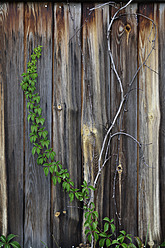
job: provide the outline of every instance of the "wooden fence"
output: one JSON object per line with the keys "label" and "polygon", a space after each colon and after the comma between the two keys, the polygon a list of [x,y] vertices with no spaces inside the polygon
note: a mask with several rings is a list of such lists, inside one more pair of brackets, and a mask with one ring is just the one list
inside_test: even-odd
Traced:
{"label": "wooden fence", "polygon": [[[81,185],[84,178],[91,184],[97,172],[98,159],[104,137],[117,111],[120,101],[120,86],[110,63],[108,52],[107,31],[109,23],[116,10],[112,5],[94,9],[91,13],[90,9],[98,5],[93,3],[6,3],[0,3],[0,137],[0,234],[13,233],[19,235],[18,240],[23,248],[36,248],[43,247],[41,240],[51,247],[59,247],[66,248],[75,247],[83,241],[83,214],[81,209],[82,205],[76,202],[70,203],[69,198],[59,185],[54,187],[49,176],[45,177],[42,168],[36,165],[36,161],[31,154],[32,147],[29,141],[29,124],[27,120],[26,102],[20,86],[21,74],[25,71],[28,60],[33,48],[39,45],[43,46],[42,56],[38,63],[38,88],[41,98],[41,103],[51,144],[56,152],[56,159],[62,162],[63,166],[68,169],[77,187]],[[134,235],[138,235],[144,240],[148,232],[148,241],[152,241],[156,244],[165,238],[165,65],[165,3],[133,3],[121,12],[115,20],[111,32],[111,48],[116,68],[122,81],[126,103],[114,127],[113,132],[122,131],[131,135],[141,142],[142,146],[140,150],[132,138],[125,136],[119,136],[113,139],[111,146],[111,157],[104,169],[97,185],[96,202],[100,220],[106,216],[114,219],[119,230],[124,229]],[[117,164],[121,165],[121,174],[115,173]],[[129,85],[139,66],[140,68],[130,88]],[[116,214],[121,216],[121,226]],[[155,38],[155,23],[158,31]],[[151,54],[152,46],[156,45]]]}

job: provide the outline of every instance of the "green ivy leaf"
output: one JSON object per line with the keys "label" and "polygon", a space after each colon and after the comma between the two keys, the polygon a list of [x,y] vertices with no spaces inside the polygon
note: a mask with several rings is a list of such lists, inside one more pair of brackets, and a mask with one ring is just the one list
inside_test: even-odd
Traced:
{"label": "green ivy leaf", "polygon": [[6,248],[10,248],[11,246],[9,244],[5,244],[4,248],[5,247]]}
{"label": "green ivy leaf", "polygon": [[165,246],[165,240],[160,246],[163,247],[161,246]]}
{"label": "green ivy leaf", "polygon": [[100,233],[99,236],[101,237],[105,237],[106,239],[107,235],[107,234],[103,232],[104,233]]}
{"label": "green ivy leaf", "polygon": [[104,232],[107,232],[109,228],[109,223],[106,222],[104,225]]}
{"label": "green ivy leaf", "polygon": [[17,235],[11,234],[10,233],[7,237],[7,242],[11,241],[13,238],[17,237]]}
{"label": "green ivy leaf", "polygon": [[125,237],[126,233],[124,230],[119,232],[122,233]]}
{"label": "green ivy leaf", "polygon": [[97,227],[97,223],[93,222],[92,225],[94,231]]}
{"label": "green ivy leaf", "polygon": [[54,185],[56,185],[57,181],[57,179],[54,175],[52,178],[52,180]]}
{"label": "green ivy leaf", "polygon": [[94,238],[96,242],[98,241],[99,237],[99,236],[95,231],[94,234]]}
{"label": "green ivy leaf", "polygon": [[116,240],[114,240],[113,239],[112,244],[118,244],[120,243]]}
{"label": "green ivy leaf", "polygon": [[132,238],[131,238],[130,234],[127,234],[126,236],[128,240],[129,238],[130,242],[132,242]]}
{"label": "green ivy leaf", "polygon": [[74,195],[71,191],[71,193],[69,193],[70,202],[72,202],[74,199]]}
{"label": "green ivy leaf", "polygon": [[54,171],[54,165],[50,167],[49,168],[50,173],[51,172],[52,175]]}
{"label": "green ivy leaf", "polygon": [[90,234],[90,230],[88,229],[85,230],[85,234],[86,236],[89,232]]}
{"label": "green ivy leaf", "polygon": [[50,154],[50,157],[53,162],[55,156],[55,152],[53,150]]}
{"label": "green ivy leaf", "polygon": [[110,222],[110,219],[107,217],[106,216],[103,220]]}
{"label": "green ivy leaf", "polygon": [[33,157],[34,156],[36,152],[37,148],[38,147],[33,147],[32,152]]}
{"label": "green ivy leaf", "polygon": [[17,248],[21,248],[20,244],[16,241],[12,241],[10,244],[13,246],[11,247]]}
{"label": "green ivy leaf", "polygon": [[89,242],[91,243],[92,238],[92,234],[89,234],[88,237]]}
{"label": "green ivy leaf", "polygon": [[61,179],[62,178],[58,177],[58,183],[61,183]]}
{"label": "green ivy leaf", "polygon": [[123,248],[127,248],[127,244],[123,243],[121,245]]}
{"label": "green ivy leaf", "polygon": [[34,79],[38,77],[38,75],[39,74],[35,73],[30,75],[32,79]]}
{"label": "green ivy leaf", "polygon": [[115,231],[115,225],[113,224],[111,224],[111,229],[113,234]]}
{"label": "green ivy leaf", "polygon": [[108,248],[111,244],[111,241],[108,239],[106,239],[106,245]]}
{"label": "green ivy leaf", "polygon": [[96,217],[97,219],[98,217],[98,213],[99,212],[95,211],[93,213]]}
{"label": "green ivy leaf", "polygon": [[68,182],[66,186],[66,191],[69,192],[70,190],[70,186]]}
{"label": "green ivy leaf", "polygon": [[92,186],[88,186],[88,188],[94,191],[97,189]]}
{"label": "green ivy leaf", "polygon": [[103,247],[106,239],[104,238],[105,239],[101,239],[99,242],[99,246],[102,247]]}
{"label": "green ivy leaf", "polygon": [[48,176],[49,171],[48,167],[44,167],[44,170],[45,176]]}
{"label": "green ivy leaf", "polygon": [[6,243],[7,240],[5,236],[3,235],[1,235],[0,238],[2,241],[2,242]]}

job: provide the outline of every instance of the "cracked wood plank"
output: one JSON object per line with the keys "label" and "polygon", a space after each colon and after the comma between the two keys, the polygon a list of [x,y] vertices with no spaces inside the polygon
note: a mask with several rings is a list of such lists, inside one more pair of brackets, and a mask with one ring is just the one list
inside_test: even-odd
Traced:
{"label": "cracked wood plank", "polygon": [[[63,4],[58,3],[54,5],[54,18],[55,22],[54,31],[53,71],[54,78],[53,81],[53,146],[56,153],[56,159],[60,161],[63,167],[67,169],[76,188],[79,188],[82,182],[81,151],[81,138],[80,134],[81,124],[81,33],[79,32],[75,35],[76,30],[80,28],[81,24],[81,4],[76,4],[71,3],[70,5],[62,3]],[[77,246],[81,241],[81,218],[82,214],[81,205],[76,199],[70,204],[68,194],[61,189],[61,185],[55,185],[57,186],[52,188],[52,210],[53,234],[58,245],[62,247],[68,247]],[[56,247],[56,243],[53,241],[53,247]]]}
{"label": "cracked wood plank", "polygon": [[[82,31],[82,44],[83,46],[82,50],[83,54],[82,59],[83,66],[82,71],[82,108],[81,131],[82,141],[83,163],[84,180],[85,179],[89,185],[93,185],[96,176],[98,171],[98,161],[104,136],[106,132],[107,125],[109,125],[109,103],[110,105],[109,90],[110,79],[109,70],[109,63],[107,49],[107,41],[106,36],[109,20],[109,5],[101,9],[94,10],[89,16],[89,9],[94,7],[96,4],[84,4],[83,7],[83,16],[82,16],[84,25]],[[110,186],[109,188],[110,176],[109,163],[102,172],[102,174],[96,186],[97,190],[95,192],[95,199],[96,209],[99,210],[99,218],[100,220],[109,215],[109,204],[110,200],[109,196]]]}
{"label": "cracked wood plank", "polygon": [[[111,36],[111,48],[116,68],[121,79],[125,96],[128,92],[128,100],[122,109],[121,114],[112,130],[112,133],[123,130],[137,139],[137,77],[133,82],[132,86],[129,85],[137,70],[137,19],[136,15],[130,15],[137,12],[138,8],[138,4],[132,4],[119,13],[119,18],[113,22]],[[111,218],[113,217],[119,230],[125,230],[133,235],[137,235],[137,144],[130,138],[122,135],[112,139],[111,150],[111,193]],[[113,70],[111,70],[111,87],[110,91],[111,99],[111,104],[110,108],[111,116],[111,122],[115,116],[119,106],[121,98],[121,91],[119,85],[119,83]],[[121,166],[121,175],[120,173],[121,181],[117,172],[115,183],[115,191],[114,188],[114,181],[116,166]],[[111,15],[113,16],[117,9],[112,8]],[[120,226],[118,218],[122,218]],[[116,216],[116,212],[118,216]]]}
{"label": "cracked wood plank", "polygon": [[[139,167],[138,204],[138,226],[139,236],[144,240],[146,237],[147,229],[149,234],[148,238],[151,242],[160,240],[161,231],[160,228],[160,199],[159,182],[160,184],[159,175],[159,142],[160,120],[159,90],[159,79],[158,74],[153,71],[158,72],[158,34],[155,41],[155,47],[146,62],[146,66],[143,66],[139,74],[139,110],[138,108],[139,118],[138,122],[139,128],[139,139],[143,145],[144,157],[148,166],[143,163],[143,154],[139,153]],[[150,52],[154,44],[153,40],[155,39],[155,29],[151,22],[145,18],[141,17],[139,19],[139,42],[138,47],[139,57],[138,55],[139,65],[143,63]],[[158,10],[158,4],[142,5],[139,6],[139,13],[143,14],[152,19],[158,28],[158,17],[159,19]]]}

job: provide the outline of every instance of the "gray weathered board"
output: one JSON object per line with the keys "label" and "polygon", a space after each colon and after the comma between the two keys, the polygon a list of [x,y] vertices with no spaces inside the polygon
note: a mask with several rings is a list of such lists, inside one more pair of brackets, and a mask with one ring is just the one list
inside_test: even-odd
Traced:
{"label": "gray weathered board", "polygon": [[[21,77],[34,47],[38,45],[43,45],[42,55],[38,62],[38,80],[37,89],[41,97],[41,103],[51,144],[56,153],[56,157],[70,173],[76,187],[80,187],[84,179],[91,185],[97,173],[99,156],[104,136],[114,117],[120,103],[120,88],[108,56],[107,31],[109,23],[117,8],[108,5],[89,11],[99,4],[95,3],[57,3],[48,2],[10,3],[0,2],[0,175],[0,234],[14,233],[18,235],[17,239],[24,248],[34,247],[38,248],[43,247],[41,240],[51,248],[59,247],[66,248],[75,247],[85,240],[83,224],[84,219],[81,203],[75,201],[70,204],[68,196],[59,185],[54,187],[49,176],[45,177],[42,168],[37,166],[31,152],[32,147],[29,141],[30,128],[27,119],[26,102],[20,87]],[[165,113],[165,88],[164,84],[165,76],[165,3],[140,3],[136,1],[120,13],[114,23],[111,30],[111,48],[117,70],[122,80],[126,103],[111,133],[122,131],[130,134],[142,143],[142,149],[129,137],[122,135],[113,138],[110,149],[111,156],[104,169],[98,182],[95,197],[96,208],[99,212],[99,220],[107,216],[114,219],[118,230],[124,229],[133,235],[139,235],[144,241],[148,232],[148,241],[153,241],[155,245],[165,239]],[[139,72],[131,84],[132,79],[140,66]],[[118,164],[121,168],[120,175],[116,171]],[[154,44],[155,46],[151,54],[149,54]],[[115,7],[121,6],[117,1]]]}

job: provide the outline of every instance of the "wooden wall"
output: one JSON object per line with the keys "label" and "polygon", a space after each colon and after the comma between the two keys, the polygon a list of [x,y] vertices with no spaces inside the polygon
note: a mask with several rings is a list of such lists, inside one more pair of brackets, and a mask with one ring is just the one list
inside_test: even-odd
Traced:
{"label": "wooden wall", "polygon": [[[20,86],[21,75],[26,68],[26,64],[34,47],[43,45],[42,55],[38,63],[38,83],[37,88],[41,97],[41,103],[51,144],[56,153],[56,157],[70,173],[78,188],[85,177],[88,183],[92,183],[97,172],[98,160],[104,136],[116,113],[120,102],[120,90],[117,79],[110,63],[107,50],[107,29],[111,18],[117,10],[107,5],[93,11],[89,16],[89,9],[97,5],[93,3],[23,3],[8,3],[2,2],[0,6],[0,176],[0,234],[13,233],[19,235],[18,240],[24,248],[33,247],[37,248],[44,247],[41,242],[45,242],[50,248],[59,247],[66,248],[75,247],[84,240],[82,224],[83,220],[82,205],[76,202],[70,203],[67,195],[58,184],[55,188],[49,177],[45,177],[42,168],[37,166],[36,162],[31,153],[32,147],[29,141],[29,125],[27,121],[26,102]],[[117,70],[122,80],[126,102],[112,132],[123,130],[133,136],[143,144],[139,151],[137,144],[130,138],[122,136],[115,137],[111,144],[111,158],[107,163],[98,182],[96,196],[96,205],[99,210],[100,219],[106,216],[113,218],[119,230],[124,229],[133,235],[139,235],[144,241],[148,232],[148,241],[152,241],[156,244],[165,238],[165,105],[165,3],[133,3],[121,12],[122,16],[115,20],[111,32],[111,48]],[[122,166],[121,181],[115,172],[118,163]],[[153,20],[158,31],[154,42],[155,30],[153,23],[142,14]],[[131,86],[129,85],[139,66],[140,69]],[[121,226],[117,217],[116,212],[121,216]],[[150,55],[154,43],[155,48]]]}

